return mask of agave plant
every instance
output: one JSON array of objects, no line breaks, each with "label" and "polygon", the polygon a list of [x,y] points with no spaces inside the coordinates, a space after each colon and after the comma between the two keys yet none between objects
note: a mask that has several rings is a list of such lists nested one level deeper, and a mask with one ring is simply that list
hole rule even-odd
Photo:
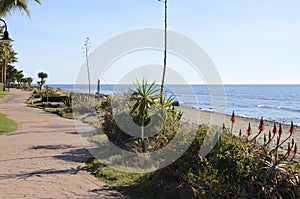
[{"label": "agave plant", "polygon": [[167,98],[166,94],[164,92],[161,97],[161,103],[156,103],[155,107],[155,111],[157,115],[159,115],[164,119],[165,123],[170,123],[174,124],[176,122],[180,120],[183,114],[181,110],[178,110],[173,107],[174,103],[176,103],[175,97],[172,95]]},{"label": "agave plant", "polygon": [[141,85],[138,80],[134,84],[136,90],[130,90],[132,91],[132,95],[130,99],[131,102],[132,100],[132,104],[130,107],[130,115],[134,118],[136,118],[136,120],[141,127],[141,139],[144,140],[144,131],[145,125],[149,123],[150,119],[150,116],[151,108],[155,106],[157,102],[156,100],[159,99],[159,95],[157,94],[158,90],[155,86],[155,82],[151,83],[153,84],[148,85],[147,81],[143,80],[142,79]]}]

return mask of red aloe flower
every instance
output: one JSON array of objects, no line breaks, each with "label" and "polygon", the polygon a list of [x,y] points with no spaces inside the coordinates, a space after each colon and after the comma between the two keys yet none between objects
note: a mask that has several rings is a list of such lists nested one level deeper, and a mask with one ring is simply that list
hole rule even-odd
[{"label": "red aloe flower", "polygon": [[295,144],[294,151],[294,155],[296,155],[298,153],[297,144]]},{"label": "red aloe flower", "polygon": [[262,116],[261,118],[258,129],[261,131],[264,131],[264,121]]},{"label": "red aloe flower", "polygon": [[273,134],[275,134],[279,131],[277,131],[276,123],[274,123],[273,132],[272,130]]},{"label": "red aloe flower", "polygon": [[233,131],[233,125],[236,121],[236,116],[235,118],[234,110],[230,119],[231,123],[232,121],[231,128],[231,135]]},{"label": "red aloe flower", "polygon": [[223,127],[222,128],[224,134],[226,131],[225,123],[223,123]]},{"label": "red aloe flower", "polygon": [[242,136],[242,132],[240,128],[239,135],[240,138]]},{"label": "red aloe flower", "polygon": [[234,111],[233,111],[230,121],[233,123],[237,122],[236,121],[236,119]]},{"label": "red aloe flower", "polygon": [[291,148],[290,143],[288,143],[288,148],[287,153],[288,157],[291,153]]},{"label": "red aloe flower", "polygon": [[291,123],[291,124],[289,132],[290,134],[294,134],[295,130],[295,128],[292,120]]},{"label": "red aloe flower", "polygon": [[252,135],[252,131],[251,126],[249,121],[249,125],[247,131],[247,135],[248,137]]},{"label": "red aloe flower", "polygon": [[279,131],[278,131],[280,138],[282,134],[282,127],[280,123],[279,125]]}]

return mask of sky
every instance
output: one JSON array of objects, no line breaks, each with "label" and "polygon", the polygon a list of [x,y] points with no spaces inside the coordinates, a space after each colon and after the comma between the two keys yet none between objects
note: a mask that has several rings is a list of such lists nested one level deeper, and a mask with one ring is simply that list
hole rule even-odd
[{"label": "sky", "polygon": [[[300,1],[296,0],[226,0],[190,0],[186,1],[168,0],[168,29],[181,34],[198,44],[212,61],[224,84],[300,84],[300,15],[299,11]],[[4,17],[7,24],[10,37],[15,40],[13,46],[18,55],[19,62],[15,64],[18,69],[22,69],[26,76],[33,76],[35,83],[38,79],[37,72],[48,72],[47,84],[74,84],[86,62],[82,50],[86,37],[90,37],[90,52],[91,56],[99,46],[116,36],[133,30],[147,28],[164,28],[164,4],[156,0],[78,0],[74,1],[60,0],[42,0],[42,5],[38,5],[33,1],[29,1],[29,9],[31,13],[31,18],[17,11],[11,15]],[[145,65],[163,65],[163,50],[142,50],[124,55],[109,66],[105,73],[101,74],[99,78],[106,83],[116,83],[126,76],[134,77],[126,73],[140,67],[142,71]],[[183,74],[185,80],[189,83],[205,83],[205,76],[195,73],[192,64],[168,53],[168,67],[176,73]],[[97,67],[94,61],[90,67]],[[131,69],[132,64],[137,68]],[[136,41],[125,41],[129,43]]]}]

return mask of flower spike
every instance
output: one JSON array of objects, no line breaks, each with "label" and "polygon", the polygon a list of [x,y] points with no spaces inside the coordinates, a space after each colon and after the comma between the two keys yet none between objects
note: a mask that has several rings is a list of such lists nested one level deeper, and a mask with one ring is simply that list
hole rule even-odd
[{"label": "flower spike", "polygon": [[252,131],[250,121],[249,124],[247,131],[247,135],[248,137],[252,135]]},{"label": "flower spike", "polygon": [[280,138],[282,134],[282,126],[283,125],[279,124],[279,131],[278,131]]},{"label": "flower spike", "polygon": [[276,123],[274,123],[273,132],[272,130],[273,134],[276,134],[278,131],[276,125]]},{"label": "flower spike", "polygon": [[232,115],[230,121],[233,123],[237,122],[236,121],[236,119],[234,111],[233,110]]},{"label": "flower spike", "polygon": [[290,134],[294,134],[295,130],[295,127],[292,120],[291,123],[291,124],[289,132]]},{"label": "flower spike", "polygon": [[264,121],[262,116],[260,122],[258,129],[261,131],[264,131]]}]

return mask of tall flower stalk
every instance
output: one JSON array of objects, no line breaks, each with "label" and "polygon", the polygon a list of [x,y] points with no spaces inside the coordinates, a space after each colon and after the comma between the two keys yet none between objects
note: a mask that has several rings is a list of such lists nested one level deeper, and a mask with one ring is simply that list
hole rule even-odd
[{"label": "tall flower stalk", "polygon": [[236,121],[236,119],[234,111],[233,111],[232,115],[230,119],[231,123],[231,135],[233,131],[233,126]]}]

